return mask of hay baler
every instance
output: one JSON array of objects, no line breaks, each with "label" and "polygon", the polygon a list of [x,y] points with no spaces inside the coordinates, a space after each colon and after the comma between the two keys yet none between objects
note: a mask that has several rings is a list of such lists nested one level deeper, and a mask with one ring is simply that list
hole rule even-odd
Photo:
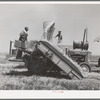
[{"label": "hay baler", "polygon": [[46,74],[46,75],[52,72],[57,75],[58,73],[63,72],[63,74],[67,77],[71,78],[72,79],[81,79],[85,77],[86,77],[86,73],[84,72],[83,71],[80,66],[69,57],[66,55],[64,56],[62,52],[59,52],[59,51],[55,46],[50,43],[46,41],[38,41],[40,42],[36,42],[33,47],[35,49],[31,50],[31,51],[27,49],[23,49],[19,47],[17,47],[17,49],[21,49],[24,53],[23,57],[22,58],[25,63],[25,65],[27,68],[29,72],[29,73],[34,74]]},{"label": "hay baler", "polygon": [[[27,46],[26,48],[24,43],[23,45],[23,43],[19,41],[15,41],[14,44],[14,45],[16,48],[15,50],[17,55],[18,51],[22,51],[23,53],[22,57],[21,58],[25,63],[25,65],[30,73],[35,74],[40,74],[53,72],[56,73],[62,72],[67,76],[68,76],[73,79],[73,78],[76,79],[81,79],[85,77],[86,77],[86,72],[85,72],[81,69],[84,68],[84,67],[81,68],[78,62],[76,62],[80,60],[81,59],[76,60],[76,58],[80,58],[77,56],[76,55],[75,59],[72,59],[74,58],[72,54],[73,54],[72,51],[69,51],[68,54],[64,55],[66,53],[64,52],[60,52],[61,48],[58,47],[60,46],[55,45],[47,41],[35,41],[37,42],[31,41],[31,42],[27,44]],[[78,48],[87,49],[87,41],[86,44],[83,40],[82,44],[78,44],[77,46],[75,42],[75,47],[79,46],[78,47]],[[12,50],[11,47],[12,42],[10,42],[10,50],[9,54],[11,55]],[[20,60],[17,59],[13,59],[18,61]],[[28,46],[31,47],[31,49],[29,48],[28,47]],[[81,56],[84,58],[84,55]],[[30,44],[33,46],[29,46]],[[75,53],[74,51],[74,55],[75,57]],[[85,55],[87,55],[86,53],[85,51]],[[83,65],[81,64],[81,66],[85,66]],[[88,72],[91,70],[86,71]],[[80,47],[81,46],[83,47]]]}]

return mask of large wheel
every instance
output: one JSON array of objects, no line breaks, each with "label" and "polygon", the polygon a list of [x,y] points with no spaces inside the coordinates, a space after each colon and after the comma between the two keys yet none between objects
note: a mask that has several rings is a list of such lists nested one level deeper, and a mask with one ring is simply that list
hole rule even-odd
[{"label": "large wheel", "polygon": [[26,69],[28,67],[28,63],[30,60],[30,55],[26,54],[23,56],[23,60],[25,64],[24,66],[25,66]]},{"label": "large wheel", "polygon": [[43,59],[42,57],[33,57],[31,61],[27,62],[26,63],[29,73],[34,74],[44,74],[42,73],[46,72],[46,65],[45,67],[46,63]]},{"label": "large wheel", "polygon": [[100,67],[100,57],[98,60],[98,67]]},{"label": "large wheel", "polygon": [[88,73],[91,72],[91,68],[89,64],[85,62],[81,62],[83,63],[80,63],[80,65],[83,71]]},{"label": "large wheel", "polygon": [[26,59],[24,61],[25,65],[24,65],[26,69],[28,66],[28,60]]},{"label": "large wheel", "polygon": [[22,57],[22,50],[19,49],[17,50],[16,59],[21,59]]}]

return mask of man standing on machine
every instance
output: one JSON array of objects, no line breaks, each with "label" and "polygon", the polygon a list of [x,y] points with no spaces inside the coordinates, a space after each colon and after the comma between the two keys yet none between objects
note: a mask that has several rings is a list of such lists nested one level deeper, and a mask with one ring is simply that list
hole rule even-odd
[{"label": "man standing on machine", "polygon": [[[20,34],[19,41],[21,41],[23,45],[24,44],[28,41],[27,40],[28,33],[27,33],[29,29],[30,28],[26,27],[24,29]],[[20,59],[22,56],[22,50],[18,50],[17,52],[16,59]]]},{"label": "man standing on machine", "polygon": [[58,42],[56,43],[60,44],[62,41],[62,36],[61,31],[58,31],[58,33],[54,38],[58,37]]}]

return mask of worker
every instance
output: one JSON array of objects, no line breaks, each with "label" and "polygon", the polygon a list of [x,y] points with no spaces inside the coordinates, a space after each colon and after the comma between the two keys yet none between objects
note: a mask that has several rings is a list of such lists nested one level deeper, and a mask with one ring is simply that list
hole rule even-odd
[{"label": "worker", "polygon": [[58,42],[56,43],[60,44],[62,41],[62,36],[61,31],[58,31],[58,33],[54,38],[58,37]]},{"label": "worker", "polygon": [[[25,45],[27,41],[28,32],[29,28],[27,27],[23,28],[25,29],[20,33],[19,41],[20,41]],[[18,50],[17,52],[16,59],[20,59],[22,56],[22,50]]]},{"label": "worker", "polygon": [[27,40],[28,33],[27,33],[29,29],[30,28],[26,27],[24,29],[20,34],[19,41],[26,42]]}]

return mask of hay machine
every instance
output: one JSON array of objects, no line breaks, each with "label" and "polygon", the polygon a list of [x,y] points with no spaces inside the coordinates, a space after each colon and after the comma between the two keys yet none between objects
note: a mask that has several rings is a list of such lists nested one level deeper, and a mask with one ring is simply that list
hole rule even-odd
[{"label": "hay machine", "polygon": [[[9,56],[12,57],[17,55],[15,54],[19,51],[17,50],[22,50],[24,54],[23,54],[22,58],[18,59],[13,59],[13,60],[18,61],[24,61],[27,68],[29,72],[29,73],[36,74],[46,74],[47,76],[47,73],[53,72],[57,74],[61,72],[65,73],[64,74],[72,79],[81,79],[85,77],[86,77],[86,73],[91,71],[91,68],[89,62],[89,56],[91,56],[91,52],[88,51],[89,44],[87,40],[87,29],[85,29],[84,32],[83,41],[79,42],[73,42],[73,50],[68,49],[70,48],[65,48],[65,54],[64,56],[62,52],[59,52],[58,45],[57,48],[51,43],[47,41],[41,40],[43,41],[36,41],[33,43],[34,45],[34,49],[28,50],[30,49],[25,48],[25,44],[17,40],[14,41],[16,42],[10,41],[10,45]],[[15,48],[16,49],[12,49],[12,44],[14,44]],[[51,28],[50,26],[49,24],[49,28]],[[8,59],[11,61],[12,59]],[[86,38],[86,42],[85,40]],[[32,41],[30,42],[32,43]]]}]

